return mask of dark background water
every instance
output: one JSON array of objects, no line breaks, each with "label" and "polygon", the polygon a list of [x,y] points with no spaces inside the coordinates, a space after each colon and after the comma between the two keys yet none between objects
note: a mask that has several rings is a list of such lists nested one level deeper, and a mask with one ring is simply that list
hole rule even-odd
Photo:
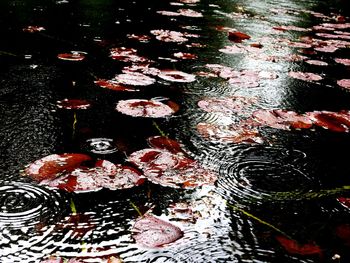
[{"label": "dark background water", "polygon": [[[349,58],[349,48],[338,50],[335,54],[319,53],[310,57],[328,62],[330,66],[322,68],[301,62],[282,61],[275,63],[254,59],[244,55],[226,55],[217,50],[230,43],[225,33],[215,30],[216,26],[232,27],[247,33],[267,46],[272,45],[276,36],[271,27],[278,25],[291,25],[308,27],[324,22],[301,10],[311,10],[330,15],[350,15],[345,1],[213,1],[203,0],[198,3],[178,7],[167,1],[117,1],[107,0],[55,1],[11,1],[1,0],[0,5],[0,126],[0,262],[39,262],[43,257],[56,253],[65,257],[75,257],[87,248],[86,255],[99,255],[95,250],[102,250],[105,255],[119,254],[125,262],[350,262],[349,232],[341,239],[336,232],[349,223],[349,208],[343,206],[336,198],[350,196],[345,187],[350,185],[348,153],[350,146],[349,135],[320,129],[309,131],[283,131],[263,127],[260,132],[271,142],[260,146],[215,143],[201,138],[195,129],[198,122],[229,123],[232,119],[219,114],[205,113],[197,107],[197,102],[204,97],[222,97],[233,94],[260,98],[259,104],[253,108],[282,108],[302,112],[318,110],[337,111],[350,108],[350,94],[336,85],[336,79],[349,78],[349,68],[335,63],[334,57]],[[78,152],[120,163],[125,162],[125,156],[147,146],[146,138],[160,134],[154,122],[172,138],[180,141],[191,156],[219,173],[219,179],[215,186],[192,190],[173,189],[149,183],[131,190],[108,191],[104,190],[94,193],[70,194],[45,188],[22,176],[21,170],[31,162],[53,153]],[[100,88],[94,84],[95,77],[111,79],[126,64],[111,60],[108,49],[120,46],[137,48],[138,53],[156,61],[156,68],[172,68],[191,73],[201,70],[206,63],[216,63],[239,69],[269,70],[277,72],[279,79],[263,81],[259,87],[250,89],[233,88],[221,79],[198,78],[196,82],[187,84],[168,83],[161,81],[136,93],[124,93]],[[202,204],[205,216],[195,225],[182,225],[185,237],[163,249],[145,249],[134,244],[130,230],[138,215],[130,203],[134,203],[142,209],[153,206],[155,215],[167,214],[169,205],[180,200]],[[155,120],[128,117],[113,110],[118,100],[134,98],[151,98],[161,96],[168,97],[180,105],[180,111],[171,118]],[[141,43],[126,38],[126,34],[147,34],[154,29],[185,31],[182,26],[191,26],[188,32],[201,35],[190,41],[204,44],[204,48],[188,47],[174,43],[164,43],[152,38],[149,43]],[[281,234],[260,221],[268,222],[302,244],[313,242],[322,249],[322,255],[300,255],[287,252],[275,238]],[[56,101],[65,98],[87,99],[93,103],[92,109],[77,112],[77,123],[73,132],[74,112],[56,109]],[[101,156],[90,152],[87,141],[92,138],[112,138],[118,151]],[[292,69],[319,73],[326,77],[319,85],[289,78],[287,74]],[[203,13],[203,18],[161,16],[155,12],[161,10],[175,11],[180,8],[190,8]],[[78,63],[59,61],[56,54],[72,50],[87,51],[87,59]],[[173,62],[161,58],[180,51],[198,54],[198,60]],[[69,219],[71,199],[82,216],[77,223]],[[288,56],[297,51],[291,48],[276,50],[270,46],[267,53]],[[21,30],[28,25],[39,25],[45,27],[45,31],[29,34]],[[293,39],[312,33],[298,32],[285,32],[283,37]],[[299,12],[270,12],[274,8]],[[340,254],[341,260],[331,260],[335,254]],[[245,15],[241,17],[232,17],[233,12]],[[250,214],[262,220],[254,219]]]}]

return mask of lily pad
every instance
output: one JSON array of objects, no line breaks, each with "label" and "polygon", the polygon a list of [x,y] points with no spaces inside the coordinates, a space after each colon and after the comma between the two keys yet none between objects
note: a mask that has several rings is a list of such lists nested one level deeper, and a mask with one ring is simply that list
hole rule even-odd
[{"label": "lily pad", "polygon": [[76,110],[87,109],[91,107],[91,105],[88,101],[80,99],[65,99],[57,102],[57,106],[58,108],[67,109],[72,109]]},{"label": "lily pad", "polygon": [[189,74],[181,71],[175,70],[161,70],[160,74],[157,76],[160,78],[168,81],[175,82],[182,82],[186,83],[195,81],[196,79],[195,75]]},{"label": "lily pad", "polygon": [[59,174],[72,171],[81,165],[84,161],[89,161],[92,159],[87,155],[83,154],[71,153],[66,153],[64,154],[53,154],[42,158],[29,165],[25,170],[25,174],[33,179],[37,181],[41,181],[45,179],[52,179],[56,178]]},{"label": "lily pad", "polygon": [[160,219],[152,215],[145,215],[137,220],[132,229],[133,237],[137,243],[141,245],[146,247],[153,248],[161,247],[165,245],[173,242],[179,239],[183,236],[182,230],[178,227],[170,223]]},{"label": "lily pad", "polygon": [[158,101],[154,100],[135,99],[131,99],[129,100],[120,100],[116,106],[116,110],[124,114],[129,115],[135,117],[142,117],[157,118],[169,116],[175,113],[175,111],[169,106],[168,105]]}]

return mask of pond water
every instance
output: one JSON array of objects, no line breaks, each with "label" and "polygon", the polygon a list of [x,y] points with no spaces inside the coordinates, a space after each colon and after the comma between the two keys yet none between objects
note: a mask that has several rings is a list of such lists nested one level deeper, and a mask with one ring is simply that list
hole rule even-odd
[{"label": "pond water", "polygon": [[[46,262],[75,259],[79,262],[114,262],[118,257],[124,262],[350,262],[350,167],[348,163],[350,116],[349,78],[350,74],[350,14],[346,1],[278,1],[180,0],[176,1],[50,0],[4,1],[0,2],[0,80],[0,137],[0,262]],[[123,180],[111,183],[111,172],[121,168],[112,164],[128,165],[141,181]],[[153,218],[140,237],[135,234],[136,223],[148,216]],[[153,216],[172,224],[162,234],[149,230],[157,226],[162,228],[164,221],[157,221]],[[151,136],[162,136],[160,142],[149,140]],[[144,245],[148,238],[159,245]],[[172,231],[181,233],[171,240]]]}]

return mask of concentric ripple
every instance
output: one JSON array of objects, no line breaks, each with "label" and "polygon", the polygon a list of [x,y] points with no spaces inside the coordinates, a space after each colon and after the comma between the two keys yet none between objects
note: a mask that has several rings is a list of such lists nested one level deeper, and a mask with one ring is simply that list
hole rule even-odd
[{"label": "concentric ripple", "polygon": [[246,147],[245,149],[229,153],[221,153],[215,158],[217,163],[220,176],[218,183],[220,190],[226,198],[228,200],[253,203],[258,202],[284,200],[294,199],[297,195],[296,193],[302,193],[309,190],[312,190],[315,184],[314,180],[307,174],[303,170],[301,161],[305,156],[302,152],[270,147]]},{"label": "concentric ripple", "polygon": [[16,262],[10,259],[20,254],[25,258],[27,253],[29,258],[30,251],[34,251],[38,252],[48,245],[53,237],[49,235],[53,232],[52,222],[63,212],[67,206],[66,202],[57,193],[38,186],[20,182],[3,182],[0,188],[0,258],[5,262]]},{"label": "concentric ripple", "polygon": [[23,226],[27,227],[35,225],[41,222],[49,220],[61,212],[60,203],[58,199],[59,197],[52,192],[34,185],[16,182],[2,185],[0,187],[0,225],[13,228],[19,228]]},{"label": "concentric ripple", "polygon": [[111,154],[117,152],[118,150],[114,143],[113,139],[109,138],[91,138],[86,141],[86,146],[87,150],[93,153],[98,154]]}]

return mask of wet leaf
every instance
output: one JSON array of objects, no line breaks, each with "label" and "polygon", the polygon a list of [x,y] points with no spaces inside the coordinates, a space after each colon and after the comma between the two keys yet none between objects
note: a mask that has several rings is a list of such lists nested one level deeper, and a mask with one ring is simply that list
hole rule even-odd
[{"label": "wet leaf", "polygon": [[323,61],[317,60],[306,60],[305,62],[312,65],[323,66],[328,66],[328,63]]},{"label": "wet leaf", "polygon": [[150,30],[151,34],[155,35],[157,40],[159,40],[165,42],[171,42],[182,43],[188,41],[188,38],[186,38],[186,35],[180,32],[167,30],[159,29],[161,30]]},{"label": "wet leaf", "polygon": [[253,127],[254,123],[250,124],[248,121],[247,123],[243,121],[241,123],[225,126],[221,126],[208,123],[201,123],[197,124],[197,130],[200,135],[205,138],[213,141],[217,141],[225,143],[248,143],[250,144],[255,143],[262,144],[264,141],[257,129]]},{"label": "wet leaf", "polygon": [[196,79],[195,75],[189,74],[181,71],[175,70],[161,70],[160,74],[157,76],[160,78],[168,81],[175,82],[182,82],[186,83],[195,81]]},{"label": "wet leaf", "polygon": [[293,78],[302,80],[307,81],[318,81],[324,79],[319,75],[314,73],[306,72],[289,72],[288,75]]},{"label": "wet leaf", "polygon": [[183,236],[182,230],[176,226],[168,222],[162,220],[152,215],[146,215],[139,218],[134,225],[132,229],[133,237],[137,243],[143,246],[151,248],[161,247],[165,245],[173,242],[179,239]]},{"label": "wet leaf", "polygon": [[119,83],[113,80],[106,80],[100,79],[96,81],[93,82],[97,85],[103,88],[110,89],[116,91],[125,91],[132,92],[139,91],[135,89],[130,87],[126,87]]},{"label": "wet leaf", "polygon": [[319,112],[315,111],[316,112],[312,112],[308,113],[308,114],[313,121],[315,125],[336,132],[349,132],[350,124],[350,116],[348,113],[344,112],[333,112],[323,111]]},{"label": "wet leaf", "polygon": [[252,98],[245,97],[239,96],[230,96],[232,97],[218,98],[209,98],[202,100],[198,102],[198,106],[203,110],[207,112],[218,112],[226,114],[238,113],[241,114],[251,105],[255,102],[256,102],[256,99]]},{"label": "wet leaf", "polygon": [[179,9],[178,12],[180,15],[188,17],[198,18],[203,17],[202,13],[195,11],[191,9]]},{"label": "wet leaf", "polygon": [[57,55],[57,58],[61,60],[74,61],[81,61],[85,59],[86,53],[87,52],[77,51],[72,51],[69,53],[62,53]]},{"label": "wet leaf", "polygon": [[161,149],[166,150],[174,154],[183,152],[180,145],[177,141],[167,138],[169,137],[159,136],[152,136],[154,137],[149,137],[147,140],[150,146],[157,149]]},{"label": "wet leaf", "polygon": [[335,61],[340,64],[342,64],[346,66],[350,66],[350,59],[335,58]]},{"label": "wet leaf", "polygon": [[320,247],[313,243],[309,243],[307,244],[301,245],[294,240],[286,238],[287,237],[281,236],[276,236],[277,241],[286,249],[286,251],[292,254],[307,255],[316,255],[314,254],[322,255],[322,251]]},{"label": "wet leaf", "polygon": [[288,130],[292,128],[297,129],[308,129],[312,127],[313,123],[309,117],[305,115],[301,115],[296,113],[297,112],[275,109],[277,110],[258,110],[253,113],[253,119],[260,123],[260,124],[274,128]]},{"label": "wet leaf", "polygon": [[344,87],[342,88],[350,89],[350,79],[340,79],[342,80],[338,80],[337,83],[339,86]]},{"label": "wet leaf", "polygon": [[166,104],[153,100],[135,99],[132,99],[128,100],[121,100],[117,103],[116,110],[124,114],[129,115],[135,117],[142,117],[157,118],[169,116],[175,113],[175,112],[171,107]]},{"label": "wet leaf", "polygon": [[83,162],[91,160],[90,156],[83,154],[78,154],[74,153],[70,154],[65,153],[60,155],[56,154],[50,155],[40,159],[29,165],[25,170],[25,174],[33,179],[37,181],[41,181],[45,179],[52,179],[56,178],[59,174],[72,171],[81,165]]},{"label": "wet leaf", "polygon": [[231,42],[232,41],[236,43],[239,43],[243,41],[244,40],[246,40],[252,38],[248,35],[244,33],[237,31],[229,31],[228,34],[228,38]]},{"label": "wet leaf", "polygon": [[216,174],[204,168],[197,162],[185,156],[181,153],[172,153],[166,150],[150,148],[148,149],[144,149],[133,153],[129,156],[128,160],[133,163],[141,169],[146,177],[153,183],[176,188],[192,188],[208,184],[213,184],[217,178]]},{"label": "wet leaf", "polygon": [[186,60],[193,60],[198,58],[198,56],[190,53],[189,53],[178,52],[173,54],[174,56],[174,57]]},{"label": "wet leaf", "polygon": [[26,32],[31,33],[44,31],[45,29],[44,27],[40,26],[28,26],[22,29],[24,30],[22,31]]},{"label": "wet leaf", "polygon": [[127,38],[135,40],[137,40],[142,43],[148,43],[151,39],[151,37],[147,35],[141,35],[129,34],[128,33]]},{"label": "wet leaf", "polygon": [[155,79],[147,76],[141,73],[137,72],[127,72],[127,73],[115,75],[114,80],[118,83],[125,84],[123,85],[140,86],[146,86],[154,84],[156,81]]},{"label": "wet leaf", "polygon": [[86,167],[81,167],[52,180],[45,180],[40,183],[51,187],[61,189],[70,192],[77,192],[75,193],[97,191],[103,188],[106,188],[111,190],[126,189],[140,185],[144,182],[144,178],[141,173],[134,168],[113,163],[106,160],[100,160],[95,163],[95,166],[90,168]]},{"label": "wet leaf", "polygon": [[118,47],[110,49],[110,55],[112,59],[125,62],[142,63],[150,62],[150,60],[137,54],[137,50],[132,48],[121,47]]},{"label": "wet leaf", "polygon": [[58,108],[67,109],[76,109],[74,110],[81,109],[87,109],[91,107],[91,105],[88,101],[79,99],[65,99],[57,102],[57,106]]},{"label": "wet leaf", "polygon": [[[341,204],[347,208],[349,208],[350,210],[350,198],[340,197],[341,198],[337,198],[337,199]],[[350,235],[349,238],[350,240]]]}]

